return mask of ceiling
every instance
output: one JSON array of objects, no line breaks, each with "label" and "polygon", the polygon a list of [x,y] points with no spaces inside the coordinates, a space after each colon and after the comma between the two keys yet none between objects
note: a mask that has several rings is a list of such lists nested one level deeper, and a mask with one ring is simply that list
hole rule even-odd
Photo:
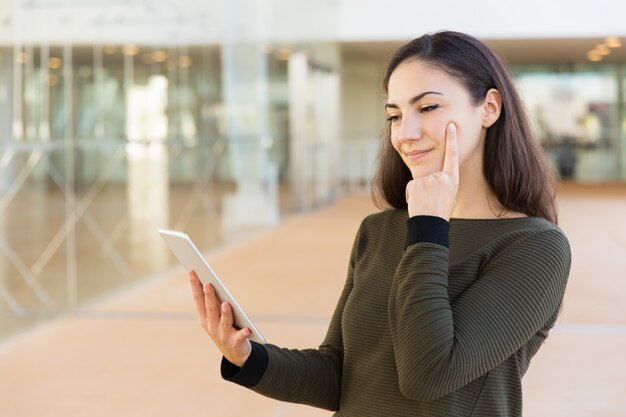
[{"label": "ceiling", "polygon": [[[528,65],[555,65],[559,68],[574,65],[598,65],[589,61],[586,56],[588,51],[603,42],[603,38],[596,38],[570,39],[543,39],[489,40],[485,41],[488,45],[504,58],[509,65],[523,66]],[[341,58],[345,61],[366,61],[379,63],[383,67],[391,56],[404,42],[398,41],[370,41],[368,42],[340,42]],[[160,48],[175,54],[190,54],[197,63],[202,59],[203,54],[210,53],[209,59],[213,61],[219,58],[219,48],[217,44],[208,46],[182,46],[171,48]],[[626,64],[626,39],[621,39],[623,46],[611,50],[611,54],[605,56],[599,64],[613,64],[617,63]],[[73,45],[73,60],[78,63],[93,63],[93,46],[85,46]],[[116,46],[116,53],[104,56],[107,64],[122,64],[122,57],[120,47]],[[63,52],[61,46],[50,46],[50,56],[62,56]],[[141,46],[140,54],[135,58],[138,60],[157,48]],[[35,58],[39,56],[38,47],[35,47]],[[0,62],[4,54],[0,48]]]},{"label": "ceiling", "polygon": [[[484,41],[511,65],[556,64],[592,64],[586,57],[586,53],[605,40],[601,38],[570,38],[568,39],[526,39],[486,40]],[[341,44],[342,57],[347,60],[375,60],[383,62],[387,61],[396,49],[400,47],[404,42],[395,42],[345,42]],[[621,39],[623,45],[619,48],[612,49],[610,54],[604,57],[600,63],[626,63],[626,39]]]}]

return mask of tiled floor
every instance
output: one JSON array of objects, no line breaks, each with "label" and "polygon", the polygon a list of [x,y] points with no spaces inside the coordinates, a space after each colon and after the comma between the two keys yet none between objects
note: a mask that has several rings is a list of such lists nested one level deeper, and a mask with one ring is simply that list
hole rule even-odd
[{"label": "tiled floor", "polygon": [[[0,417],[81,416],[260,416],[307,417],[332,415],[327,411],[276,402],[220,380],[218,371],[219,355],[196,321],[185,275],[180,269],[166,271],[151,279],[12,338],[0,344]],[[565,304],[557,327],[534,360],[525,379],[525,417],[626,417],[626,361],[622,358],[626,347],[626,279],[626,185],[596,187],[566,184],[560,191],[561,225],[570,238],[574,259]],[[320,343],[344,280],[350,247],[361,218],[374,210],[367,197],[349,197],[316,212],[290,217],[279,226],[239,244],[209,252],[208,257],[272,344],[296,348],[313,347]]]}]

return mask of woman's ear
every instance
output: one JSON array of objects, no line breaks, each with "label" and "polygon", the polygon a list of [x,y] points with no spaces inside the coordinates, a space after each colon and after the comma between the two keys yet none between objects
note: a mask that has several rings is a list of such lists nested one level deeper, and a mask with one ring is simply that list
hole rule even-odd
[{"label": "woman's ear", "polygon": [[493,88],[487,91],[485,98],[483,102],[483,121],[482,125],[487,128],[494,124],[498,119],[500,117],[502,101],[500,93],[495,89]]}]

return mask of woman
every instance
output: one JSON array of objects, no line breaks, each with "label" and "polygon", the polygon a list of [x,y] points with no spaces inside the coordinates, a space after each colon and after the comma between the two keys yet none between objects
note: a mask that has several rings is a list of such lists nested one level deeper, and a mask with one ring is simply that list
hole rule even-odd
[{"label": "woman", "polygon": [[487,47],[467,34],[442,32],[417,38],[400,49],[391,60],[386,75],[388,131],[381,150],[376,181],[376,198],[392,208],[364,218],[355,240],[347,280],[323,344],[317,350],[291,350],[248,342],[249,329],[234,330],[230,305],[220,306],[209,284],[203,288],[193,273],[190,278],[195,301],[203,326],[223,353],[222,376],[264,395],[286,401],[303,403],[336,411],[335,416],[519,416],[522,412],[521,378],[557,318],[571,265],[568,241],[557,225],[552,179],[507,69]]}]

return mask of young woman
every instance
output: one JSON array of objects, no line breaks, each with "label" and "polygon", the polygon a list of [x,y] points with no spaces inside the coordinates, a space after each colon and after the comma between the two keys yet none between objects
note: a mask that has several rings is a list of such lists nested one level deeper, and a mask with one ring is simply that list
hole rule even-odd
[{"label": "young woman", "polygon": [[391,208],[364,218],[354,243],[347,280],[323,343],[317,350],[289,350],[248,341],[249,329],[234,330],[230,305],[219,305],[210,284],[203,288],[193,272],[190,277],[197,310],[204,327],[223,354],[222,377],[274,398],[334,410],[336,416],[448,416],[520,416],[522,412],[521,379],[557,318],[569,273],[570,251],[566,237],[557,225],[552,178],[507,69],[485,45],[464,33],[442,32],[420,37],[402,47],[391,60],[386,75],[388,130],[381,148],[374,196]]}]

